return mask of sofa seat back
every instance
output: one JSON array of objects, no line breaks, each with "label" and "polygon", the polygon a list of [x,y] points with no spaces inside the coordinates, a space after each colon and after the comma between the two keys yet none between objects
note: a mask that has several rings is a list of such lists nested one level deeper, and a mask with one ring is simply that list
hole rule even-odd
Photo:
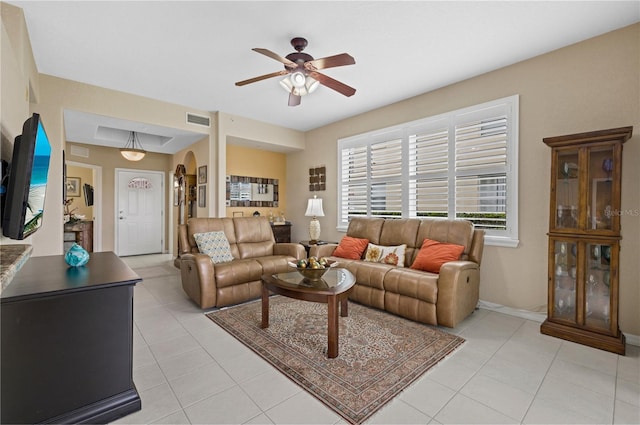
[{"label": "sofa seat back", "polygon": [[424,239],[430,239],[442,242],[465,246],[460,259],[473,261],[480,264],[484,239],[484,232],[475,230],[471,222],[464,220],[452,220],[432,218],[412,219],[356,218],[351,219],[347,231],[347,236],[364,239],[368,239],[370,243],[385,246],[395,246],[404,244],[407,246],[405,254],[405,267],[410,267],[422,245]]},{"label": "sofa seat back", "polygon": [[203,233],[215,231],[223,231],[229,243],[233,259],[243,259],[270,256],[274,253],[275,240],[267,217],[235,217],[233,218],[192,218],[188,220],[187,226],[180,226],[179,231],[180,246],[185,247],[183,252],[198,253],[199,249],[193,235],[197,233]]}]

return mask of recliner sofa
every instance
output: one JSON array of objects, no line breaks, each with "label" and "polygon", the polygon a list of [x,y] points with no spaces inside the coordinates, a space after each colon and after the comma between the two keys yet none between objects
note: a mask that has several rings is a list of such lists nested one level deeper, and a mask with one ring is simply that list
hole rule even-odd
[{"label": "recliner sofa", "polygon": [[[235,217],[233,218],[190,218],[186,225],[180,225],[178,229],[179,263],[183,289],[201,308],[223,307],[261,297],[261,275],[292,271],[287,262],[293,262],[306,257],[306,251],[302,245],[291,243],[276,243],[267,217]],[[199,251],[194,234],[211,232],[223,231],[229,243],[233,261],[214,264],[210,256]]]},{"label": "recliner sofa", "polygon": [[[369,240],[373,244],[387,246],[406,245],[404,267],[364,260],[365,251],[360,259],[354,260],[332,256],[338,244],[313,245],[309,255],[330,258],[353,273],[356,279],[356,284],[349,298],[359,303],[378,308],[417,321],[433,325],[440,325],[452,328],[474,311],[479,299],[480,266],[483,252],[485,231],[474,228],[470,221],[425,218],[416,219],[352,218],[349,224],[346,236]],[[464,246],[460,259],[444,263],[438,273],[410,269],[425,239]]]}]

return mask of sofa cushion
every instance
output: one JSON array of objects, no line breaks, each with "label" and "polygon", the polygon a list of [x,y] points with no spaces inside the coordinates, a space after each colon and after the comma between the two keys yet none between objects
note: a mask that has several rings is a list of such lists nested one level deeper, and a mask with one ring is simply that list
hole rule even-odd
[{"label": "sofa cushion", "polygon": [[425,239],[411,267],[411,269],[426,271],[434,273],[439,273],[441,266],[446,262],[458,260],[464,250],[464,246],[460,245],[440,242],[428,239]]},{"label": "sofa cushion", "polygon": [[404,244],[396,246],[383,246],[369,243],[364,258],[365,261],[372,262],[376,262],[388,264],[400,267],[404,267],[406,245]]},{"label": "sofa cushion", "polygon": [[233,260],[228,239],[223,231],[211,231],[213,232],[198,233],[194,233],[194,238],[200,252],[210,256],[214,264],[228,262]]},{"label": "sofa cushion", "polygon": [[350,259],[356,260],[361,258],[363,253],[368,246],[369,240],[347,236],[344,236],[341,240],[338,246],[334,252],[333,256]]}]

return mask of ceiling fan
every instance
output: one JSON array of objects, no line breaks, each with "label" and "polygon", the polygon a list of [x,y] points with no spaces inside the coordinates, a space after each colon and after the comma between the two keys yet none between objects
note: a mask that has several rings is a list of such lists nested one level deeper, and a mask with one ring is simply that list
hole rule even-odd
[{"label": "ceiling fan", "polygon": [[284,64],[285,69],[280,71],[237,82],[235,86],[241,86],[279,76],[288,75],[279,84],[289,92],[288,106],[296,106],[300,104],[302,96],[312,92],[321,84],[349,97],[356,93],[356,89],[319,72],[317,70],[355,64],[354,58],[346,53],[323,58],[315,59],[307,53],[302,52],[308,44],[307,40],[301,37],[291,39],[291,44],[296,51],[283,57],[267,49],[261,48],[253,48],[252,50],[276,60]]}]

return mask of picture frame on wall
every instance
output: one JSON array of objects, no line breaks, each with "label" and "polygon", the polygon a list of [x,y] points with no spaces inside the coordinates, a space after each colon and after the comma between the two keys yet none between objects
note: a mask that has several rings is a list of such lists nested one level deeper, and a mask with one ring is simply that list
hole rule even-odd
[{"label": "picture frame on wall", "polygon": [[81,185],[81,178],[77,177],[67,177],[65,186],[66,188],[67,196],[72,197],[80,197]]},{"label": "picture frame on wall", "polygon": [[202,185],[198,186],[198,207],[202,208],[206,207],[206,185]]},{"label": "picture frame on wall", "polygon": [[203,184],[207,183],[207,165],[202,166],[198,167],[198,184]]}]

